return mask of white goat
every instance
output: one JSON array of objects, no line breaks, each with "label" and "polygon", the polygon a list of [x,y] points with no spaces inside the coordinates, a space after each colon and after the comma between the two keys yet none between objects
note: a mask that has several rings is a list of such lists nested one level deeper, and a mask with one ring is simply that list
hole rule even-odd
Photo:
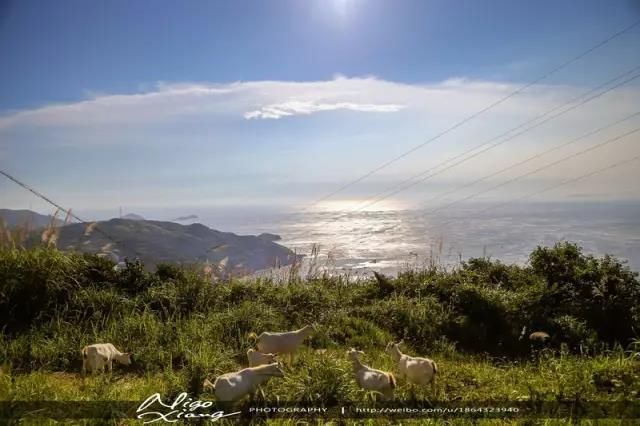
[{"label": "white goat", "polygon": [[[535,354],[536,354],[545,347],[547,346],[551,339],[551,336],[547,333],[543,331],[536,331],[529,334],[528,338],[530,346],[530,350]],[[521,341],[523,340],[527,332],[527,328],[528,327],[524,326],[520,334],[519,339]]]},{"label": "white goat", "polygon": [[290,364],[293,360],[293,356],[302,342],[314,332],[316,331],[315,325],[308,325],[300,329],[289,332],[263,332],[258,336],[254,333],[250,333],[248,337],[255,339],[258,350],[263,353],[288,354]]},{"label": "white goat", "polygon": [[276,355],[272,353],[264,353],[257,351],[253,349],[249,349],[247,352],[247,356],[249,364],[249,367],[253,367],[266,364],[270,364],[276,362]]},{"label": "white goat", "polygon": [[396,343],[391,342],[387,344],[385,352],[391,356],[394,361],[398,364],[399,377],[405,378],[410,382],[419,385],[425,385],[431,383],[431,390],[435,393],[436,377],[438,369],[436,363],[432,360],[428,358],[417,357],[413,357],[402,353],[399,347],[402,342]]},{"label": "white goat", "polygon": [[364,355],[364,352],[352,349],[346,352],[353,364],[356,381],[360,387],[366,390],[380,392],[383,396],[384,400],[392,400],[394,391],[396,387],[396,381],[394,376],[392,373],[374,369],[362,363],[359,357]]},{"label": "white goat", "polygon": [[114,360],[119,363],[125,365],[130,365],[132,361],[132,353],[123,353],[116,349],[114,345],[110,343],[102,343],[85,346],[81,351],[83,359],[82,374],[86,374],[87,368],[92,374],[99,370],[104,371],[106,365],[109,372],[112,373],[113,363]]},{"label": "white goat", "polygon": [[550,336],[548,333],[541,331],[536,331],[538,332],[534,332],[529,335],[529,341],[537,344],[544,345],[550,340]]},{"label": "white goat", "polygon": [[258,386],[272,377],[283,377],[284,374],[277,363],[273,363],[256,367],[249,367],[236,372],[227,373],[217,377],[213,384],[209,380],[205,380],[204,386],[213,389],[217,400],[227,402],[236,401],[249,394],[253,398]]}]

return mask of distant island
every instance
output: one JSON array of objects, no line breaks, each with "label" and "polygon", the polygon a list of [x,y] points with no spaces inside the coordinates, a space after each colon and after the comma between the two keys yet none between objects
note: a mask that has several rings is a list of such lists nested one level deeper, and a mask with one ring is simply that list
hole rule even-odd
[{"label": "distant island", "polygon": [[262,233],[258,235],[258,238],[260,238],[267,241],[278,241],[282,239],[280,235],[269,233]]},{"label": "distant island", "polygon": [[197,215],[191,214],[192,215],[185,216],[181,216],[174,219],[172,220],[177,222],[186,221],[195,220],[199,218]]},{"label": "distant island", "polygon": [[144,220],[146,219],[142,216],[134,213],[130,213],[121,217],[121,219],[138,220]]}]

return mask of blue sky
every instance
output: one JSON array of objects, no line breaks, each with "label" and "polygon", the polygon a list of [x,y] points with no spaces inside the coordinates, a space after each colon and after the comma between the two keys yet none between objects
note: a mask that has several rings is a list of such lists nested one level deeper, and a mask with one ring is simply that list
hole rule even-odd
[{"label": "blue sky", "polygon": [[[329,0],[253,1],[163,1],[0,1],[0,166],[75,209],[110,208],[115,205],[135,206],[268,204],[303,205],[401,153],[640,18],[640,4],[635,0],[534,1]],[[526,120],[640,64],[640,26],[460,130],[335,197],[337,202],[361,199],[468,148]],[[399,206],[415,206],[438,192],[591,129],[631,113],[638,104],[637,79],[590,106],[527,135],[508,146],[396,198]],[[543,175],[510,191],[586,171],[595,166],[639,152],[636,139],[622,142],[620,146]],[[620,185],[638,174],[627,168],[558,196],[588,193],[597,198],[604,195],[637,198],[640,194]],[[26,207],[36,200],[4,180],[0,185],[7,207]]]}]

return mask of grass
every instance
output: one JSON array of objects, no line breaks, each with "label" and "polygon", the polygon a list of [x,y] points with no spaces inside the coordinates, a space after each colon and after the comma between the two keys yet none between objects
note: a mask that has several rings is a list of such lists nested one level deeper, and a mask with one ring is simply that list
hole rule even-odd
[{"label": "grass", "polygon": [[[637,397],[640,386],[640,365],[631,357],[623,354],[601,355],[587,358],[570,355],[555,356],[532,361],[502,363],[485,357],[439,353],[429,354],[437,360],[441,372],[434,395],[426,388],[415,388],[401,380],[395,394],[399,400],[430,399],[441,401],[512,401],[569,399],[594,400],[622,400]],[[184,368],[148,374],[128,372],[117,369],[112,377],[102,376],[83,378],[76,372],[60,372],[43,369],[13,376],[13,381],[6,375],[0,382],[0,400],[36,401],[41,400],[68,401],[141,401],[156,392],[166,395],[174,395],[190,387],[190,370]],[[287,400],[314,405],[355,402],[369,402],[372,396],[355,385],[351,367],[342,349],[332,350],[319,354],[311,347],[304,347],[292,366],[285,366],[286,376],[282,379],[272,379],[262,388],[270,400]],[[367,354],[366,362],[376,367],[393,371],[395,366],[383,350],[371,350]],[[598,377],[620,377],[620,386],[598,381]],[[231,370],[242,367],[231,355],[224,360]],[[216,399],[212,394],[202,391],[198,396],[204,400]],[[217,368],[212,365],[205,373],[215,377]]]},{"label": "grass", "polygon": [[[632,357],[623,354],[588,357],[569,355],[542,357],[535,361],[500,362],[486,357],[432,353],[431,357],[438,362],[439,372],[435,396],[426,388],[416,387],[412,392],[411,385],[399,380],[396,399],[436,399],[442,401],[458,401],[555,399],[559,397],[613,400],[637,396],[640,389],[640,365]],[[0,387],[0,400],[88,400],[113,399],[134,400],[143,399],[154,392],[170,393],[185,390],[189,385],[189,370],[182,368],[150,373],[128,371],[124,367],[116,368],[110,381],[104,376],[82,378],[79,371],[56,371],[43,368],[26,373],[4,375]],[[354,382],[352,368],[345,355],[346,350],[336,349],[320,353],[307,345],[301,351],[292,365],[285,365],[285,379],[272,379],[264,388],[266,393],[283,400],[313,402],[352,401],[366,401],[368,397]],[[216,353],[192,353],[200,362],[219,361],[205,370],[208,376],[213,377],[220,373],[245,367],[247,362],[237,360],[233,353],[220,357]],[[381,369],[395,371],[395,365],[382,349],[366,351],[366,363]],[[619,384],[614,383],[616,377],[620,378]]]},{"label": "grass", "polygon": [[[271,380],[261,388],[268,401],[292,401],[312,405],[370,402],[375,396],[358,388],[345,352],[353,346],[366,352],[365,363],[379,369],[398,372],[384,348],[388,341],[404,338],[406,353],[432,357],[440,366],[435,394],[399,379],[396,400],[407,401],[475,402],[490,401],[615,401],[638,400],[640,389],[640,358],[638,340],[624,340],[639,326],[637,276],[610,260],[583,259],[565,246],[541,253],[540,270],[479,259],[449,271],[433,267],[409,272],[383,282],[372,279],[353,282],[341,277],[292,276],[286,283],[265,279],[235,280],[213,284],[195,268],[159,267],[155,274],[132,262],[123,271],[114,271],[112,262],[95,256],[63,253],[51,248],[30,250],[7,248],[0,250],[0,322],[6,324],[0,334],[0,401],[141,401],[157,391],[170,400],[183,391],[206,401],[216,398],[202,388],[202,380],[247,366],[245,353],[252,345],[247,336],[250,331],[291,330],[315,321],[319,324],[317,333],[306,341],[293,365],[285,365],[285,378]],[[134,351],[135,361],[130,367],[115,366],[114,376],[80,377],[80,348],[94,342],[111,342],[124,351]],[[554,337],[549,349],[533,355],[527,343],[517,340],[523,325],[532,325],[548,330]],[[611,314],[630,319],[615,329],[599,326],[600,317]],[[577,418],[535,421],[551,425],[572,423]],[[482,420],[480,424],[515,424],[515,420]],[[264,421],[270,424],[295,424],[295,418]],[[584,287],[591,285],[600,292],[594,301]],[[472,419],[452,418],[450,424],[473,424]],[[620,424],[613,421],[580,420],[584,424]],[[374,418],[356,424],[386,424],[387,420]],[[29,422],[48,424],[46,419],[33,419]],[[580,282],[581,288],[570,287],[572,282]]]}]

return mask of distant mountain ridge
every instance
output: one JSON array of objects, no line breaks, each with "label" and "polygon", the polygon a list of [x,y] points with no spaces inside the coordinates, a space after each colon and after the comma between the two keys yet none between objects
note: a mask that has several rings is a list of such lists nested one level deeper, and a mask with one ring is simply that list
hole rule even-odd
[{"label": "distant mountain ridge", "polygon": [[[30,210],[22,210],[0,209],[0,219],[2,219],[9,228],[19,227],[28,225],[31,228],[40,228],[49,226],[54,216],[40,214]],[[54,223],[57,227],[63,224],[63,220],[56,218]]]},{"label": "distant mountain ridge", "polygon": [[[121,261],[126,257],[132,259],[137,257],[147,265],[152,266],[159,263],[173,263],[210,262],[216,264],[220,263],[225,264],[228,271],[249,273],[278,265],[287,265],[293,262],[295,255],[292,251],[271,241],[253,236],[241,236],[233,233],[214,230],[200,224],[183,225],[171,222],[123,219],[113,219],[106,221],[97,222],[96,226],[103,232],[93,232],[86,236],[86,224],[69,224],[60,229],[57,245],[59,249],[116,255]],[[112,237],[114,241],[106,237],[104,233]]]},{"label": "distant mountain ridge", "polygon": [[[137,219],[116,218],[89,225],[85,223],[74,223],[63,225],[62,221],[58,221],[58,234],[56,245],[60,250],[103,254],[117,261],[138,258],[147,266],[152,268],[159,263],[181,263],[208,262],[225,266],[225,270],[234,274],[249,273],[270,268],[276,265],[290,265],[294,260],[296,255],[290,250],[272,241],[280,236],[272,235],[268,238],[217,231],[199,223],[184,225],[172,222]],[[48,226],[52,217],[25,210],[18,211],[2,209],[0,215],[8,223],[21,224],[23,218],[31,218],[34,222],[33,229]],[[28,246],[41,244],[41,231],[34,231],[27,243]]]},{"label": "distant mountain ridge", "polygon": [[144,220],[146,219],[142,216],[134,213],[130,213],[121,217],[122,219],[139,220]]}]

